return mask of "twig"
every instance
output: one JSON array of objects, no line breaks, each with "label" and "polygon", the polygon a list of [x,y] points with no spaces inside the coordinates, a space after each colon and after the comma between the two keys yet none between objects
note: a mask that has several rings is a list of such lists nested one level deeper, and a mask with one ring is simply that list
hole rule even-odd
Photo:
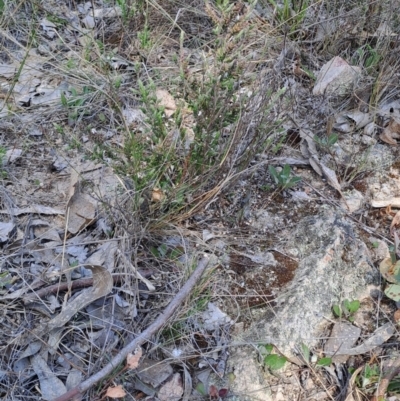
[{"label": "twig", "polygon": [[378,385],[375,396],[373,397],[371,401],[383,401],[385,398],[385,394],[389,385],[391,380],[400,372],[400,357],[397,357],[393,362],[390,367],[389,369],[383,377]]},{"label": "twig", "polygon": [[[37,300],[38,298],[42,298],[50,294],[54,294],[68,290],[68,282],[63,282],[45,287],[24,296],[23,301],[25,304]],[[71,289],[76,289],[88,287],[93,285],[93,277],[86,277],[88,278],[83,278],[72,281],[72,285]],[[126,274],[113,274],[113,279],[114,283],[118,283],[122,281],[126,276]],[[148,269],[149,270],[139,270],[139,273],[145,278],[149,278],[154,272]]]},{"label": "twig", "polygon": [[54,401],[68,401],[81,394],[103,379],[108,375],[119,365],[126,359],[127,355],[135,350],[135,348],[147,341],[162,327],[189,294],[203,273],[208,263],[208,258],[204,258],[199,261],[198,265],[192,275],[181,289],[175,296],[160,316],[145,330],[126,346],[104,367],[98,372],[77,386],[73,388],[61,396],[56,398]]}]

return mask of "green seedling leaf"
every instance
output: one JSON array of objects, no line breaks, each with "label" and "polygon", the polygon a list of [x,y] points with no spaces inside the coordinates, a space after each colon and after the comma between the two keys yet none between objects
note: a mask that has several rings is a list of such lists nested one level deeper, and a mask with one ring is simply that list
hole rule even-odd
[{"label": "green seedling leaf", "polygon": [[266,353],[267,354],[271,354],[272,350],[273,352],[273,347],[275,347],[271,344],[265,344],[267,345],[263,345],[262,348],[264,348]]},{"label": "green seedling leaf", "polygon": [[389,392],[394,392],[394,391],[398,392],[400,389],[400,381],[399,379],[395,379],[389,383],[387,390]]},{"label": "green seedling leaf", "polygon": [[287,360],[286,357],[276,354],[271,354],[267,356],[266,356],[264,360],[264,363],[266,367],[273,371],[281,369],[285,364]]},{"label": "green seedling leaf", "polygon": [[207,392],[203,383],[201,382],[200,382],[196,385],[195,390],[198,392],[203,396],[206,396],[207,394]]},{"label": "green seedling leaf", "polygon": [[396,253],[394,249],[394,247],[392,247],[388,248],[390,249],[390,256],[392,264],[395,264],[397,259],[396,257]]},{"label": "green seedling leaf", "polygon": [[331,146],[335,144],[338,140],[338,136],[335,132],[334,134],[331,134],[328,138],[328,145]]},{"label": "green seedling leaf", "polygon": [[68,101],[64,93],[62,91],[61,94],[61,102],[64,107],[68,107]]},{"label": "green seedling leaf", "polygon": [[308,363],[310,362],[310,351],[308,347],[304,344],[301,344],[301,349],[302,357],[303,357],[305,362]]},{"label": "green seedling leaf", "polygon": [[290,166],[287,164],[285,164],[282,171],[280,175],[281,175],[281,177],[287,180],[289,178],[290,174]]},{"label": "green seedling leaf", "polygon": [[350,313],[354,313],[359,309],[360,305],[360,301],[356,300],[355,300],[348,302],[348,304],[346,306],[349,312]]},{"label": "green seedling leaf", "polygon": [[332,358],[326,357],[319,359],[317,363],[317,366],[330,366],[332,363]]},{"label": "green seedling leaf", "polygon": [[400,300],[400,284],[390,284],[384,291],[386,296],[391,299],[395,301],[395,302],[399,302]]},{"label": "green seedling leaf", "polygon": [[377,242],[372,242],[372,247],[374,248],[378,248],[379,247],[379,243]]},{"label": "green seedling leaf", "polygon": [[273,166],[269,166],[268,168],[269,172],[276,184],[279,184],[279,180],[277,171]]},{"label": "green seedling leaf", "polygon": [[151,246],[150,249],[151,254],[155,257],[157,258],[160,257],[160,254],[157,248],[153,246]]},{"label": "green seedling leaf", "polygon": [[341,317],[342,313],[341,309],[339,305],[334,305],[332,308],[333,312],[336,317]]}]

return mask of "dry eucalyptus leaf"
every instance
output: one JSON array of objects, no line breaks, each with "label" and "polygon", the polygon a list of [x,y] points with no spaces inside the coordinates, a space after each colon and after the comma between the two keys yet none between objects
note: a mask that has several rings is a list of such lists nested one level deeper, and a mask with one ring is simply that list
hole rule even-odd
[{"label": "dry eucalyptus leaf", "polygon": [[[11,212],[13,216],[18,216],[24,214],[32,214],[53,215],[63,215],[66,213],[62,210],[59,210],[54,208],[40,205],[33,205],[23,208],[12,208],[10,212]],[[7,213],[8,215],[8,211],[0,211],[0,214],[3,214]]]},{"label": "dry eucalyptus leaf", "polygon": [[334,355],[358,355],[368,353],[372,351],[375,348],[385,343],[395,332],[395,328],[393,324],[389,322],[375,330],[371,337],[369,338],[360,345],[356,347],[342,351],[339,349]]},{"label": "dry eucalyptus leaf", "polygon": [[127,357],[127,365],[129,369],[136,369],[139,365],[140,358],[142,357],[143,352],[141,347],[139,347],[135,350],[135,354],[129,353]]},{"label": "dry eucalyptus leaf", "polygon": [[65,307],[58,315],[38,329],[34,331],[34,334],[41,335],[48,332],[63,326],[78,312],[83,309],[94,301],[110,293],[113,287],[113,279],[111,273],[102,266],[88,265],[84,265],[85,268],[92,270],[93,276],[93,287],[84,290],[77,296],[68,302]]},{"label": "dry eucalyptus leaf", "polygon": [[400,208],[400,199],[399,197],[396,197],[392,198],[384,200],[372,200],[371,202],[371,206],[377,208],[383,208],[389,206],[389,205],[393,207]]},{"label": "dry eucalyptus leaf", "polygon": [[183,388],[182,381],[181,377],[179,373],[175,373],[170,380],[161,387],[158,393],[158,397],[160,401],[179,401],[182,396],[183,392]]},{"label": "dry eucalyptus leaf", "polygon": [[[330,336],[327,342],[324,347],[324,352],[328,355],[333,355],[334,362],[339,363],[345,363],[347,358],[346,350],[351,349],[358,339],[361,333],[361,329],[345,321],[340,321],[335,323]],[[345,355],[336,356],[335,354],[339,351]]]},{"label": "dry eucalyptus leaf", "polygon": [[398,211],[394,217],[391,223],[390,228],[390,232],[392,236],[393,234],[393,232],[396,227],[399,226],[400,222],[400,211]]},{"label": "dry eucalyptus leaf", "polygon": [[393,146],[397,145],[397,141],[395,139],[394,140],[391,132],[387,127],[382,133],[379,137],[382,141],[390,145],[394,145]]},{"label": "dry eucalyptus leaf", "polygon": [[11,221],[7,222],[0,222],[0,244],[5,242],[9,240],[13,235],[16,231],[16,227],[14,223]]},{"label": "dry eucalyptus leaf", "polygon": [[159,104],[165,108],[164,113],[165,111],[165,114],[168,118],[172,116],[175,112],[177,107],[174,99],[169,93],[169,92],[163,89],[159,89],[157,90],[156,91],[156,96],[159,103]]},{"label": "dry eucalyptus leaf", "polygon": [[22,150],[20,149],[15,149],[15,148],[7,151],[5,155],[2,159],[3,161],[3,165],[6,165],[13,162],[19,158],[20,158],[22,154]]},{"label": "dry eucalyptus leaf", "polygon": [[121,398],[126,396],[126,393],[123,388],[122,385],[120,385],[113,387],[109,387],[106,392],[105,396],[112,398]]},{"label": "dry eucalyptus leaf", "polygon": [[391,145],[397,145],[397,141],[394,139],[396,139],[400,138],[400,121],[392,116],[388,126],[384,129],[383,133],[380,135],[380,139],[384,142]]},{"label": "dry eucalyptus leaf", "polygon": [[96,214],[96,204],[95,200],[88,195],[82,193],[79,189],[77,184],[74,188],[75,188],[75,193],[71,197],[68,202],[66,210],[66,214],[68,217],[67,225],[68,231],[72,234],[76,234],[85,228],[89,225],[95,220]]},{"label": "dry eucalyptus leaf", "polygon": [[59,397],[67,392],[66,386],[64,384],[52,371],[48,366],[45,360],[38,354],[31,358],[31,362],[33,369],[38,377],[40,383],[41,397],[45,400],[52,401],[56,398]]},{"label": "dry eucalyptus leaf", "polygon": [[369,113],[365,113],[358,110],[353,110],[355,111],[349,112],[345,115],[349,118],[355,122],[355,128],[357,129],[364,128],[365,126],[373,121],[373,116]]}]

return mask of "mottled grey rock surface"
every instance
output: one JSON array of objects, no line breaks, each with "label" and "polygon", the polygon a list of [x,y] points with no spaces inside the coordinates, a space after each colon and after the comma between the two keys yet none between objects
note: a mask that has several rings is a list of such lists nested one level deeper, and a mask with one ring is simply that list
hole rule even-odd
[{"label": "mottled grey rock surface", "polygon": [[[238,372],[232,390],[242,394],[241,400],[262,399],[266,400],[270,399],[268,384],[259,379],[262,375],[262,368],[251,352],[256,344],[273,343],[284,355],[296,361],[296,350],[302,343],[310,347],[318,345],[322,336],[326,336],[325,330],[329,324],[328,318],[332,318],[332,306],[344,299],[359,299],[361,293],[365,293],[367,285],[378,282],[379,274],[370,261],[368,249],[358,235],[356,226],[342,212],[323,206],[320,214],[302,219],[288,237],[285,251],[298,259],[299,263],[294,279],[277,297],[274,307],[269,310],[242,335],[236,339],[235,344],[248,344],[232,349],[229,369],[234,372]],[[249,393],[255,391],[255,385],[259,391],[250,396],[244,396],[246,386],[249,386]],[[250,372],[257,380],[251,381],[246,372]]]}]

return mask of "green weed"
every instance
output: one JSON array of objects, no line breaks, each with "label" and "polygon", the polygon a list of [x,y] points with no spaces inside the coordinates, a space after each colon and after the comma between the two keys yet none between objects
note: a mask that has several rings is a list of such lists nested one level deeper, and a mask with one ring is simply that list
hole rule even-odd
[{"label": "green weed", "polygon": [[273,371],[281,369],[285,365],[287,361],[286,357],[280,354],[273,353],[274,347],[272,344],[268,344],[259,347],[259,350],[265,367],[270,370]]},{"label": "green weed", "polygon": [[299,29],[305,17],[307,9],[309,6],[309,0],[283,0],[283,5],[278,4],[275,0],[268,0],[270,4],[274,7],[275,17],[278,23],[282,25],[289,28],[289,34]]},{"label": "green weed", "polygon": [[332,312],[333,310],[334,315],[340,318],[344,318],[350,321],[350,322],[354,321],[354,317],[352,315],[357,312],[360,306],[360,301],[356,300],[351,301],[347,299],[344,299],[341,304],[337,304],[332,307]]},{"label": "green weed", "polygon": [[270,165],[268,168],[271,176],[273,180],[277,186],[279,190],[285,190],[294,186],[299,182],[301,181],[301,177],[292,176],[291,173],[291,169],[290,167],[287,163],[282,169],[281,171],[276,171],[278,170],[274,167]]}]

